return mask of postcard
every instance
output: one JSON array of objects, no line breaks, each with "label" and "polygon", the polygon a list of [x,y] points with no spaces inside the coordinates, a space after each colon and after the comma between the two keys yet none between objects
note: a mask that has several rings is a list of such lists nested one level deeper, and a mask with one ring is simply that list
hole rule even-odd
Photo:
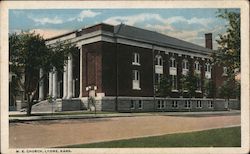
[{"label": "postcard", "polygon": [[244,1],[97,1],[2,1],[1,6],[1,109],[1,154],[13,153],[17,154],[36,153],[166,153],[249,153],[249,21],[249,3]]}]

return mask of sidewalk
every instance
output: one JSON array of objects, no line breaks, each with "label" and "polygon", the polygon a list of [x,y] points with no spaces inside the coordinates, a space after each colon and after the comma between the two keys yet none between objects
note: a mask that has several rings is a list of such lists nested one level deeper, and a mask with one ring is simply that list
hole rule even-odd
[{"label": "sidewalk", "polygon": [[[22,112],[10,112],[10,115],[19,115],[21,116],[10,117],[9,118],[9,122],[14,122],[31,121],[50,120],[58,120],[77,119],[84,119],[99,118],[103,118],[122,117],[128,117],[147,116],[196,116],[223,115],[223,116],[228,115],[238,115],[240,114],[240,110],[232,110],[230,111],[223,111],[203,112],[158,112],[138,113],[109,113],[101,114],[103,113],[91,114],[84,114],[81,112],[88,112],[86,111],[76,111],[70,112],[69,111],[69,115],[65,114],[66,115],[48,115],[34,116],[26,117],[21,115],[26,114]],[[74,115],[70,114],[70,113],[75,113]],[[42,113],[40,112],[35,112],[38,113]],[[76,113],[79,112],[79,114]]]}]

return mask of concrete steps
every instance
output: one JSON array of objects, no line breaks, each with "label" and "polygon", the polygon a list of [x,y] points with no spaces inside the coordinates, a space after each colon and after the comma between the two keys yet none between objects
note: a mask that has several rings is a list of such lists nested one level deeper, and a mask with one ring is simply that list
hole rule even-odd
[{"label": "concrete steps", "polygon": [[57,101],[53,103],[49,103],[47,100],[43,100],[45,101],[42,101],[34,105],[33,104],[32,111],[33,112],[52,112],[53,109],[53,112],[60,111],[61,111],[60,108],[60,106],[61,102],[57,100]]}]

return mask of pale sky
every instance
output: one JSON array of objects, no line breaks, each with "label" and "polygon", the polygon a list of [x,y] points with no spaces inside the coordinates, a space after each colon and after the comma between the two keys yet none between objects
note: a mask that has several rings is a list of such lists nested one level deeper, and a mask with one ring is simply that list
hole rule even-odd
[{"label": "pale sky", "polygon": [[[49,9],[15,10],[9,10],[9,29],[10,33],[24,31],[35,31],[40,34],[45,38],[47,38],[62,34],[66,32],[72,31],[99,23],[105,23],[113,25],[116,25],[121,23],[146,29],[159,32],[170,36],[194,43],[201,46],[205,46],[204,33],[213,33],[213,45],[215,50],[217,48],[217,44],[215,40],[218,39],[218,34],[224,34],[226,31],[226,27],[227,21],[217,17],[217,9],[53,9],[47,10]],[[239,9],[232,9],[235,11],[239,11]]]}]

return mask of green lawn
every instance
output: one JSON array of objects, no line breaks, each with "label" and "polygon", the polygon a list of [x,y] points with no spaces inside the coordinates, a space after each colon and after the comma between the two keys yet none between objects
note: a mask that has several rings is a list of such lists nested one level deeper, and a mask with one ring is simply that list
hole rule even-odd
[{"label": "green lawn", "polygon": [[241,145],[241,132],[240,127],[232,127],[230,128],[225,128],[202,131],[187,133],[172,134],[160,136],[148,137],[123,140],[104,142],[88,144],[74,145],[63,147],[66,148],[115,148],[138,147],[240,147]]}]

